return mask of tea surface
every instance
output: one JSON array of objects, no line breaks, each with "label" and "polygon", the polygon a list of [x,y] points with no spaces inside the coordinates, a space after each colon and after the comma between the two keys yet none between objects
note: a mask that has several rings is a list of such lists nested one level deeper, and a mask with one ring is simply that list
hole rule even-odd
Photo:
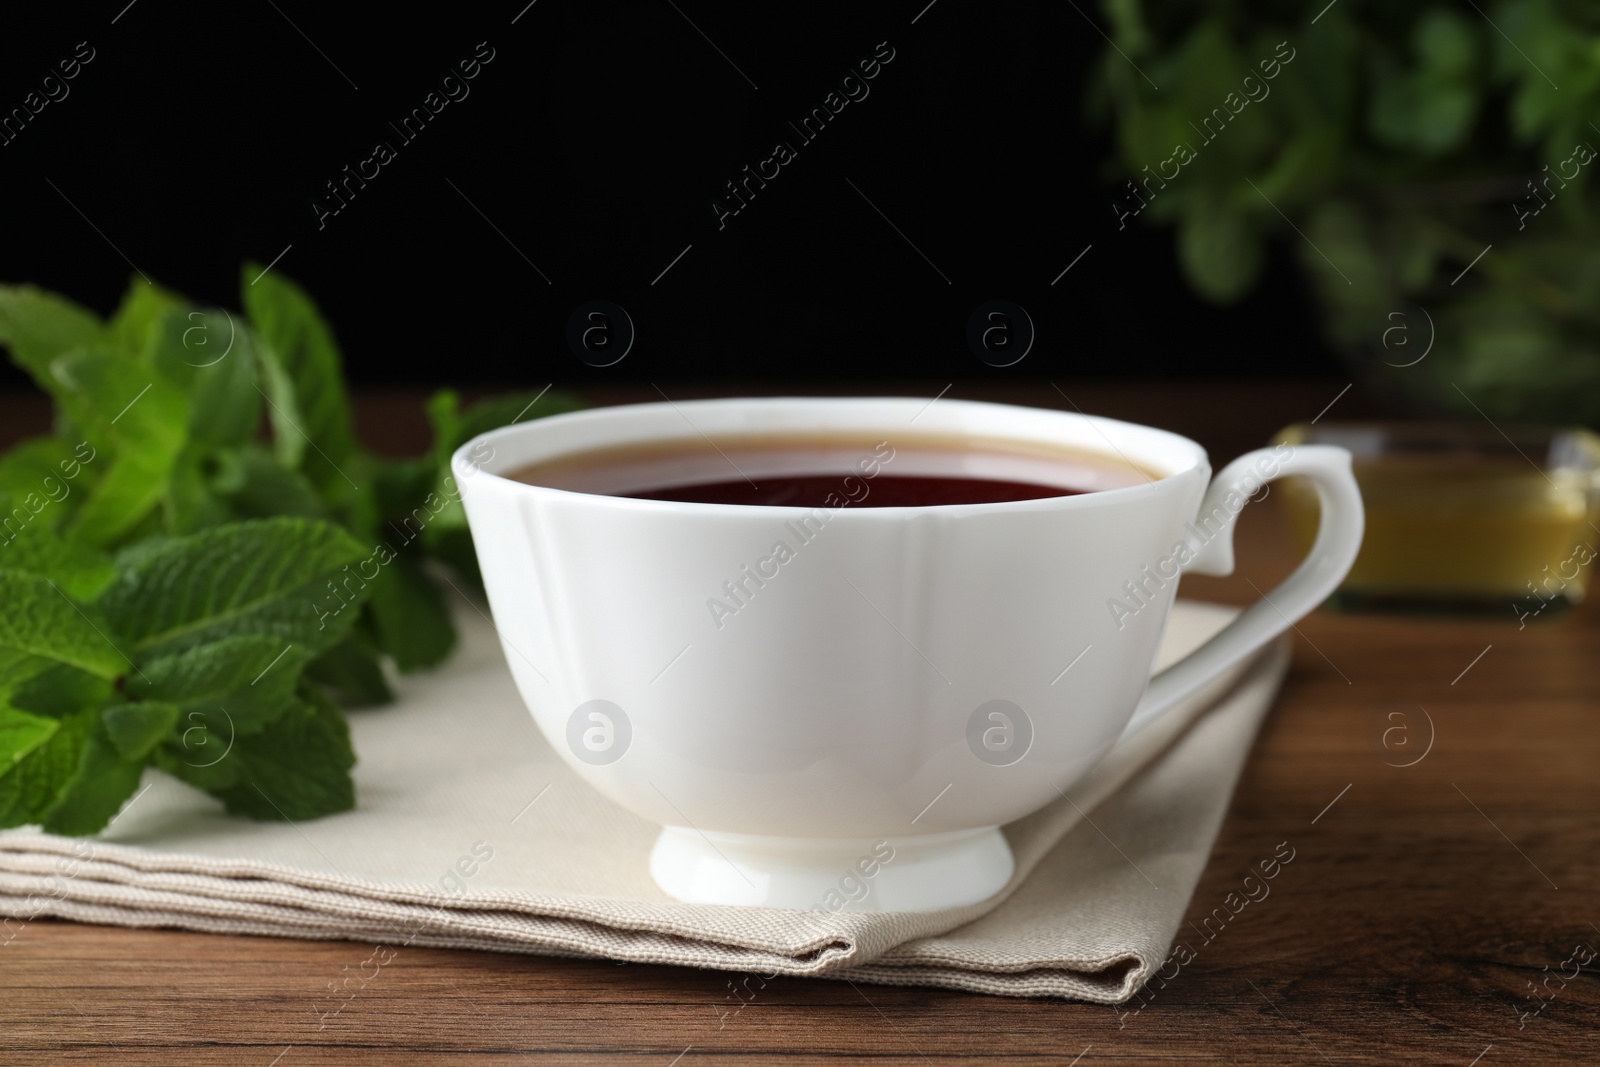
[{"label": "tea surface", "polygon": [[898,435],[890,441],[849,434],[730,435],[653,441],[575,453],[519,468],[506,476],[531,484],[571,491],[653,500],[798,507],[888,507],[1000,502],[1072,495],[1141,484],[1154,477],[1121,459],[1038,442],[946,435]]}]

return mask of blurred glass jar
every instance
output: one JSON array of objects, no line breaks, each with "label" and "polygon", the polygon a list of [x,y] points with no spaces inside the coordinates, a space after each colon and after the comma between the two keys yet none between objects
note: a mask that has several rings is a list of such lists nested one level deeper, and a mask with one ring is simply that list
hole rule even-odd
[{"label": "blurred glass jar", "polygon": [[[1329,444],[1349,448],[1366,507],[1366,533],[1360,555],[1328,606],[1344,610],[1513,613],[1522,621],[1556,616],[1583,598],[1600,546],[1600,438],[1587,430],[1507,427],[1504,433],[1489,424],[1425,423],[1296,424],[1281,431],[1275,441],[1291,444]],[[1287,479],[1283,491],[1296,537],[1308,551],[1317,528],[1318,504],[1313,490],[1298,479]]]}]

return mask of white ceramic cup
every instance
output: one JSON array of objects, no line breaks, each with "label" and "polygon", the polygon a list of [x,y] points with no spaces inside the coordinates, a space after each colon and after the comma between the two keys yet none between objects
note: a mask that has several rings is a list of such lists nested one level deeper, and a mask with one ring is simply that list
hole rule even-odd
[{"label": "white ceramic cup", "polygon": [[[1214,480],[1203,448],[1166,431],[1074,413],[954,400],[773,398],[663,403],[593,409],[509,426],[468,441],[453,458],[497,630],[520,692],[549,743],[585,781],[621,806],[663,825],[650,865],[657,884],[678,900],[833,910],[930,910],[980,901],[1005,886],[1014,864],[1000,827],[1057,799],[1118,742],[1285,630],[1333,592],[1361,544],[1364,514],[1346,450],[1313,444],[1254,451],[1234,461]],[[997,438],[1122,458],[1152,474],[1150,482],[1079,495],[998,503],[820,509],[644,500],[539,487],[502,476],[528,464],[611,446],[818,431],[887,442],[936,434]],[[1267,480],[1302,475],[1320,494],[1322,523],[1311,554],[1289,578],[1196,651],[1152,679],[1149,674],[1181,573],[1229,574],[1235,516]]]}]

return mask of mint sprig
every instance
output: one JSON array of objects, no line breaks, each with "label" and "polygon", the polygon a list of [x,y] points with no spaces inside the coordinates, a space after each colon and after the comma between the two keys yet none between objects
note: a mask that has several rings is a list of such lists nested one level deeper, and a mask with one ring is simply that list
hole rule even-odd
[{"label": "mint sprig", "polygon": [[425,456],[398,461],[374,457],[358,445],[336,338],[308,296],[283,275],[246,263],[241,288],[246,314],[202,306],[139,279],[110,320],[32,285],[0,286],[0,344],[57,404],[56,432],[18,443],[0,455],[0,712],[0,828],[33,823],[66,835],[96,833],[118,814],[152,766],[213,795],[232,813],[259,819],[305,819],[348,809],[355,804],[349,729],[334,699],[370,705],[391,699],[389,674],[437,666],[456,644],[440,567],[454,566],[458,588],[476,584],[476,565],[447,457],[476,432],[578,406],[561,396],[508,396],[464,411],[453,392],[429,403],[436,443]]}]

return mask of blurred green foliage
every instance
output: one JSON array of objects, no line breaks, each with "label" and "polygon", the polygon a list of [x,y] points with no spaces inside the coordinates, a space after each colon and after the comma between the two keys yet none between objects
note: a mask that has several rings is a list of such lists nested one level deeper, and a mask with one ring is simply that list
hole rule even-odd
[{"label": "blurred green foliage", "polygon": [[[1164,186],[1151,182],[1142,219],[1176,227],[1179,264],[1193,289],[1218,304],[1237,301],[1257,283],[1268,238],[1288,239],[1321,301],[1329,341],[1369,373],[1373,384],[1433,412],[1474,415],[1463,393],[1494,417],[1600,424],[1600,241],[1592,157],[1600,145],[1600,4],[1589,0],[1503,0],[1472,5],[1339,0],[1327,8],[1278,0],[1101,0],[1111,39],[1089,90],[1090,113],[1115,128],[1120,211],[1139,207],[1126,186],[1187,141],[1198,155]],[[1211,141],[1195,125],[1253,84],[1270,92],[1241,109]],[[1268,82],[1262,66],[1284,43],[1295,56]],[[1412,364],[1432,339],[1430,356]]]},{"label": "blurred green foliage", "polygon": [[0,828],[33,823],[65,835],[95,833],[118,815],[152,766],[214,796],[230,811],[250,818],[296,820],[346,810],[356,804],[349,730],[337,704],[376,704],[392,699],[385,667],[403,673],[437,666],[456,644],[449,606],[479,575],[450,455],[473,436],[499,426],[576,408],[573,398],[547,392],[492,398],[463,410],[455,392],[440,392],[428,403],[434,445],[421,457],[391,460],[361,448],[334,334],[309,296],[284,276],[247,263],[241,277],[242,314],[202,305],[138,278],[110,319],[34,285],[0,285],[0,345],[56,403],[55,429],[0,451],[0,758]]}]

